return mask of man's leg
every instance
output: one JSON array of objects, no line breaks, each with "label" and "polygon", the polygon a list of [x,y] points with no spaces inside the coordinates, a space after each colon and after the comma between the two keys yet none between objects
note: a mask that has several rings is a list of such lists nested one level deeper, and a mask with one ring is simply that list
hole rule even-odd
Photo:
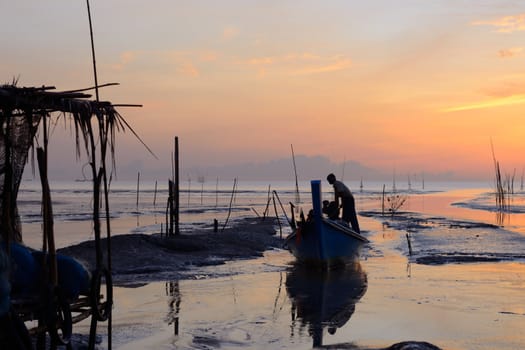
[{"label": "man's leg", "polygon": [[355,201],[353,197],[352,195],[352,197],[345,199],[345,202],[343,208],[343,219],[347,222],[349,222],[352,228],[355,232],[360,233],[360,230],[356,212],[355,207]]}]

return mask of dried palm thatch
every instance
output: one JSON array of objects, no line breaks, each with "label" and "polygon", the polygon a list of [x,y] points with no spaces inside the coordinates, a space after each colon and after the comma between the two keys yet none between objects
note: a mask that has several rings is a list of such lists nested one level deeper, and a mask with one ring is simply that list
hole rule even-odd
[{"label": "dried palm thatch", "polygon": [[[52,86],[32,87],[17,87],[15,83],[0,86],[0,225],[2,236],[20,241],[22,237],[19,224],[17,218],[16,199],[24,168],[27,162],[30,149],[40,146],[45,149],[47,145],[47,125],[52,117],[69,119],[72,123],[75,134],[77,157],[83,149],[88,155],[93,172],[93,180],[100,179],[106,170],[106,157],[111,156],[111,166],[115,167],[115,137],[117,132],[130,131],[142,142],[138,136],[110,102],[100,102],[88,99],[92,96],[83,92],[90,89],[58,92]],[[137,105],[119,105],[123,106],[139,106]]]}]

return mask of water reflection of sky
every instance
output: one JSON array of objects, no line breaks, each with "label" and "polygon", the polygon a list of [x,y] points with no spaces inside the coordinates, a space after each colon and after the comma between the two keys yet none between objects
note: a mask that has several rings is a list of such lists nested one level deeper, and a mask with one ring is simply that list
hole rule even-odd
[{"label": "water reflection of sky", "polygon": [[[333,334],[344,331],[367,287],[367,275],[358,263],[347,270],[313,272],[289,265],[289,255],[285,252],[275,252],[272,257],[260,258],[277,264],[282,263],[280,271],[245,274],[202,280],[188,280],[153,283],[137,288],[115,288],[119,297],[115,303],[113,332],[115,348],[140,349],[165,348],[169,343],[177,349],[244,348],[273,348],[302,349],[322,345],[323,339],[329,342]],[[138,325],[144,322],[148,323],[146,327],[138,330]],[[240,265],[243,263],[235,262],[230,265]],[[132,342],[133,346],[129,347],[128,342]]]},{"label": "water reflection of sky", "polygon": [[[469,220],[502,226],[506,227],[510,230],[525,234],[525,192],[518,192],[509,197],[510,206],[507,210],[502,212],[497,209],[494,191],[486,188],[476,188],[474,189],[457,189],[448,191],[436,192],[400,192],[399,195],[407,197],[405,202],[399,211],[404,211],[415,212],[427,215],[443,217],[452,219]],[[357,210],[381,210],[382,195],[378,195],[366,200],[357,201],[358,206]],[[386,198],[393,193],[386,193]]]},{"label": "water reflection of sky", "polygon": [[[314,341],[333,345],[382,348],[398,341],[414,339],[429,341],[443,348],[512,349],[524,347],[525,337],[520,330],[525,326],[522,298],[524,266],[520,260],[508,255],[519,254],[523,243],[519,243],[522,225],[515,224],[516,230],[498,226],[493,212],[472,208],[468,205],[454,206],[450,203],[462,203],[474,198],[491,203],[485,190],[472,190],[410,194],[404,210],[412,213],[414,219],[382,224],[386,219],[362,216],[361,221],[373,243],[364,251],[361,263],[366,279],[366,293],[341,307],[351,316],[332,334],[328,330],[331,321],[323,321],[322,301],[309,303],[299,311],[299,306],[322,295],[323,281],[292,283],[305,278],[291,267],[292,256],[286,251],[272,251],[260,259],[233,262],[219,266],[202,268],[196,272],[195,279],[150,284],[137,288],[116,288],[114,332],[116,348],[139,349],[173,348],[182,349],[202,349],[275,348],[298,349],[311,348]],[[460,262],[457,257],[507,254],[510,260],[494,263],[480,259],[475,263]],[[356,195],[359,210],[380,210],[379,197],[375,194],[365,200]],[[441,259],[442,264],[417,263],[417,257],[436,256],[457,258],[453,264]],[[412,237],[414,256],[410,259],[404,235],[408,231]],[[320,319],[322,333],[314,324]],[[333,298],[337,301],[337,292],[328,292]],[[296,287],[302,283],[310,287]]]}]

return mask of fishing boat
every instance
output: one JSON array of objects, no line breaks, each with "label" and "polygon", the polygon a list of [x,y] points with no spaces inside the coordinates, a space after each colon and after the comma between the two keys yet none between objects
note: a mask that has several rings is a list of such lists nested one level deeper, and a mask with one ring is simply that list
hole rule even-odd
[{"label": "fishing boat", "polygon": [[361,247],[365,244],[369,242],[365,237],[351,229],[347,224],[337,220],[331,220],[323,217],[322,208],[321,180],[311,180],[312,206],[313,208],[307,219],[302,218],[297,224],[292,225],[294,231],[286,238],[285,245],[300,263],[330,267],[347,264],[358,259]]}]

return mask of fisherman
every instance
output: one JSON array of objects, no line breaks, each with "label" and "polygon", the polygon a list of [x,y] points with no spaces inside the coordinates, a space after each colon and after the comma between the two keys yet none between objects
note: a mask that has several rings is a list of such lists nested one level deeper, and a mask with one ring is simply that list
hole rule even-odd
[{"label": "fisherman", "polygon": [[355,201],[353,196],[349,188],[341,181],[337,180],[335,175],[331,173],[327,176],[327,180],[334,188],[335,202],[338,208],[342,208],[342,220],[350,224],[352,228],[355,232],[360,233],[359,225],[355,208]]},{"label": "fisherman", "polygon": [[332,201],[325,200],[324,199],[323,204],[322,212],[327,215],[330,220],[338,220],[339,218],[339,213],[340,211],[336,202]]}]

